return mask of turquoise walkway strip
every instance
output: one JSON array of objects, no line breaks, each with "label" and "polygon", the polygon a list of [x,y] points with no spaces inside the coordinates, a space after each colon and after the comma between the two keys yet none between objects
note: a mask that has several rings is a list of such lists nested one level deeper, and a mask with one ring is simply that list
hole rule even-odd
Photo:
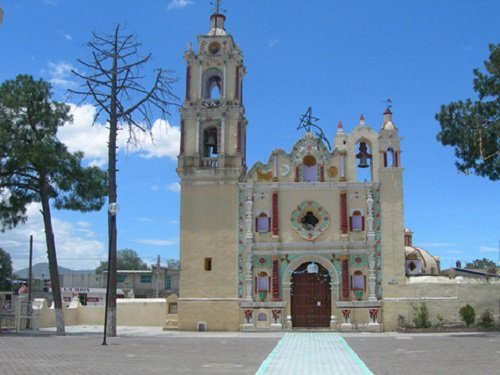
[{"label": "turquoise walkway strip", "polygon": [[318,374],[353,375],[373,375],[373,374],[342,337],[334,333],[326,332],[313,333],[305,332],[295,332],[291,333],[286,333],[259,368],[255,375],[269,375],[282,374],[291,375],[295,374],[308,375]]}]

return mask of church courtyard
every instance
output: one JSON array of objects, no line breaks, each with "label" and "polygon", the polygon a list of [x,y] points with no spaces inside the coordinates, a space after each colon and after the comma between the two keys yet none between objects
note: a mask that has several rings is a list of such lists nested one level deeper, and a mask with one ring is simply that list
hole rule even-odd
[{"label": "church courtyard", "polygon": [[[102,335],[99,327],[74,326],[67,329],[68,335],[64,337],[55,336],[52,332],[28,332],[17,334],[3,332],[0,336],[0,373],[17,374],[36,374],[49,372],[53,374],[159,374],[288,374],[303,373],[301,369],[290,370],[285,363],[279,363],[279,357],[283,358],[287,341],[296,334],[312,340],[319,335],[344,343],[344,350],[351,351],[352,358],[358,357],[358,374],[410,375],[415,374],[467,374],[474,373],[495,374],[500,366],[500,332],[437,334],[363,333],[303,332],[286,333],[196,332],[164,332],[159,327],[148,328],[118,327],[119,337],[109,338],[106,346],[102,346]],[[302,365],[309,369],[308,374],[353,374],[352,370],[347,370],[345,362],[327,360],[336,356],[335,352],[327,357],[317,358],[313,355],[301,359]],[[321,345],[314,350],[322,351]],[[286,350],[293,351],[293,345]]]}]

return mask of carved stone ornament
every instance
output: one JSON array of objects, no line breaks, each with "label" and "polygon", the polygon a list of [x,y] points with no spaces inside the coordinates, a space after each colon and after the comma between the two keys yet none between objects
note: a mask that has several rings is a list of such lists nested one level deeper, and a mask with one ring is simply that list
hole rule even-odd
[{"label": "carved stone ornament", "polygon": [[312,201],[306,201],[297,206],[297,208],[292,212],[291,219],[290,218],[292,227],[297,233],[301,237],[306,240],[312,241],[319,237],[319,235],[329,227],[330,219],[328,212],[316,202]]}]

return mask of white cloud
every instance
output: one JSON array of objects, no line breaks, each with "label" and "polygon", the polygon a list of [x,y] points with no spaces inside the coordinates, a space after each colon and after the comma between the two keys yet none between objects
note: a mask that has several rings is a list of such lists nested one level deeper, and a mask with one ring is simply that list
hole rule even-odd
[{"label": "white cloud", "polygon": [[68,148],[72,152],[80,151],[84,152],[85,158],[93,165],[97,165],[101,166],[107,163],[107,144],[109,133],[107,128],[98,123],[92,125],[96,110],[94,106],[87,104],[79,106],[70,104],[73,123],[66,125],[58,129],[58,137]]},{"label": "white cloud", "polygon": [[169,185],[168,186],[168,190],[172,192],[180,192],[181,188],[180,184],[176,182],[174,183],[173,183]]},{"label": "white cloud", "polygon": [[175,245],[179,243],[178,239],[174,240],[168,240],[148,239],[140,239],[135,241],[137,243],[147,245],[162,247],[165,246]]},{"label": "white cloud", "polygon": [[452,243],[427,242],[429,243],[425,243],[421,244],[421,247],[425,249],[426,248],[439,248],[454,247],[457,245]]},{"label": "white cloud", "polygon": [[63,30],[58,30],[58,33],[64,38],[69,41],[73,40],[72,36],[68,33],[61,31]]},{"label": "white cloud", "polygon": [[186,6],[194,4],[195,3],[191,0],[171,0],[167,7],[168,10],[173,9],[181,9],[186,7]]},{"label": "white cloud", "polygon": [[[106,256],[104,244],[94,239],[95,235],[90,224],[86,222],[81,222],[73,223],[54,218],[52,218],[58,263],[58,265],[74,269],[93,269],[98,265],[100,260],[104,260]],[[10,254],[13,264],[13,269],[17,270],[28,267],[29,247],[29,241],[30,235],[33,235],[33,264],[44,262],[48,262],[46,248],[45,233],[42,216],[40,212],[41,207],[39,203],[34,203],[27,206],[28,221],[13,229],[0,234],[2,248]]]},{"label": "white cloud", "polygon": [[134,152],[138,152],[139,155],[147,159],[163,157],[167,157],[173,160],[177,160],[177,156],[179,151],[180,139],[180,131],[179,127],[174,127],[165,120],[157,119],[153,124],[152,128],[150,133],[137,133],[137,146],[129,145],[127,150]]},{"label": "white cloud", "polygon": [[76,82],[70,79],[72,75],[71,71],[75,69],[71,64],[65,62],[61,62],[57,63],[50,62],[48,63],[49,69],[49,81],[53,86],[65,89],[70,88],[76,88]]},{"label": "white cloud", "polygon": [[[107,144],[109,136],[109,131],[107,127],[100,123],[92,124],[97,109],[93,105],[87,104],[78,106],[70,104],[73,120],[73,124],[67,124],[58,130],[58,136],[61,141],[67,145],[71,152],[82,151],[90,164],[102,166],[107,163]],[[130,153],[136,153],[140,156],[147,159],[166,157],[176,161],[179,148],[180,140],[180,129],[163,120],[158,119],[154,122],[150,133],[144,133],[139,130],[136,133],[137,140],[135,145],[128,144],[128,131],[124,129],[118,132],[118,137],[117,142],[119,150],[126,151]]]},{"label": "white cloud", "polygon": [[499,251],[499,249],[494,247],[486,246],[480,246],[479,248],[479,252],[482,253],[498,253]]},{"label": "white cloud", "polygon": [[269,41],[269,47],[273,48],[274,47],[281,42],[280,41],[279,39],[272,39],[270,40]]}]

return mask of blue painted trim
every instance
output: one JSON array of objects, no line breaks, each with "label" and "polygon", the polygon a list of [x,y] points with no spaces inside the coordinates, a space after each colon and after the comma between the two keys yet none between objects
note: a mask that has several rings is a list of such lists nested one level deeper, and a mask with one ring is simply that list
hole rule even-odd
[{"label": "blue painted trim", "polygon": [[263,362],[259,368],[255,375],[264,375],[267,371],[270,365],[274,358],[278,353],[281,349],[284,340],[287,339],[287,333],[285,333],[285,334],[280,340],[272,351],[268,356]]},{"label": "blue painted trim", "polygon": [[360,369],[364,375],[374,375],[368,368],[365,364],[359,357],[350,347],[346,341],[341,336],[335,335],[337,339],[341,345],[350,356],[353,361],[360,367]]}]

